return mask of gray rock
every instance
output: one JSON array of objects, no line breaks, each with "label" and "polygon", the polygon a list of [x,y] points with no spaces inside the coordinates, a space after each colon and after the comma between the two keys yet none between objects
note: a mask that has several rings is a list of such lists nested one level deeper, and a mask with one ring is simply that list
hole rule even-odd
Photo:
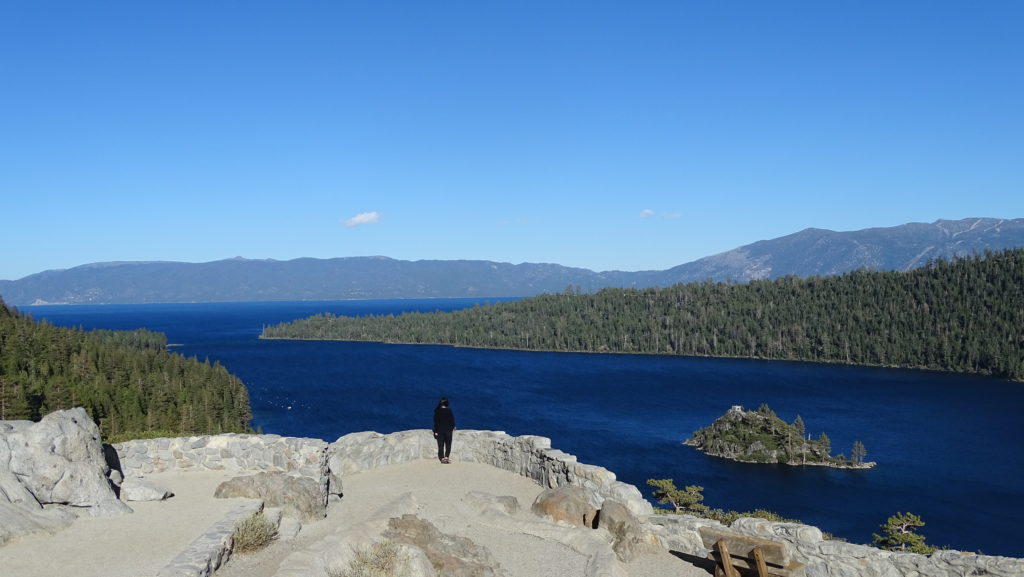
[{"label": "gray rock", "polygon": [[34,496],[23,484],[10,468],[12,452],[9,444],[15,430],[20,430],[32,426],[30,421],[0,421],[0,503],[12,503],[30,510],[42,510],[41,506]]},{"label": "gray rock", "polygon": [[132,508],[122,501],[116,498],[103,501],[84,509],[85,513],[92,517],[98,517],[102,518],[115,517],[134,512]]},{"label": "gray rock", "polygon": [[133,477],[125,478],[121,485],[121,499],[125,501],[160,501],[174,496],[172,491],[143,479]]},{"label": "gray rock", "polygon": [[298,536],[302,529],[302,523],[296,519],[289,517],[285,517],[281,519],[278,529],[278,538],[282,540],[288,540],[293,539]]},{"label": "gray rock", "polygon": [[40,534],[52,534],[64,528],[72,523],[77,516],[65,508],[30,511],[22,507],[10,503],[0,502],[0,547],[13,538],[25,535]]},{"label": "gray rock", "polygon": [[[89,514],[106,516],[132,512],[128,506],[118,500],[107,477],[109,469],[104,456],[98,428],[82,407],[55,412],[45,416],[40,422],[8,421],[0,429],[0,485],[7,501],[33,507],[25,492],[30,493],[37,504],[58,504],[94,509]],[[22,488],[14,486],[11,474]]]},{"label": "gray rock", "polygon": [[268,507],[280,507],[285,515],[292,516],[304,521],[318,520],[326,517],[326,503],[320,491],[320,484],[312,478],[292,476],[282,472],[264,472],[253,475],[235,478],[220,484],[214,493],[216,498],[234,498],[238,497],[262,499]]},{"label": "gray rock", "polygon": [[535,514],[552,517],[555,521],[563,521],[575,525],[590,527],[594,527],[598,510],[590,504],[586,491],[579,487],[573,486],[563,486],[547,489],[539,494],[532,506],[532,510]]},{"label": "gray rock", "polygon": [[603,505],[598,516],[598,527],[606,529],[613,538],[613,549],[619,560],[627,563],[637,558],[642,554],[655,551],[658,546],[657,539],[647,531],[645,531],[639,519],[623,504],[612,500],[606,500]]},{"label": "gray rock", "polygon": [[424,552],[439,576],[450,577],[502,577],[507,575],[487,549],[464,537],[444,534],[431,523],[412,514],[406,514],[398,518],[391,518],[384,536],[397,543],[414,546]]}]

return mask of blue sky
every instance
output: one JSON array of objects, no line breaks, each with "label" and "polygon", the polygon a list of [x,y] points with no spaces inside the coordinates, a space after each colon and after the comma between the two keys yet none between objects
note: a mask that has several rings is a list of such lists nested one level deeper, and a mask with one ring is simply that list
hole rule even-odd
[{"label": "blue sky", "polygon": [[1016,1],[954,2],[689,1],[345,2],[31,2],[0,0],[0,194],[4,207],[0,280],[100,261],[208,261],[234,257],[279,259],[379,255],[402,259],[481,259],[511,262],[549,262],[598,270],[664,269],[738,246],[812,227],[846,230],[979,216],[1024,218],[1024,3]]}]

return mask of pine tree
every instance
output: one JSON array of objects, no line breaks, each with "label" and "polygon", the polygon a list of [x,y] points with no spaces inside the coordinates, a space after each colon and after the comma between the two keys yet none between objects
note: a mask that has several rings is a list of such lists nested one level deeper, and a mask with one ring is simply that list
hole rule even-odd
[{"label": "pine tree", "polygon": [[926,544],[924,536],[914,532],[925,524],[918,516],[908,512],[909,513],[899,513],[888,518],[885,524],[879,526],[885,535],[873,534],[873,544],[882,549],[923,554],[930,554],[938,549]]},{"label": "pine tree", "polygon": [[822,453],[821,457],[827,459],[831,454],[831,444],[830,439],[824,431],[819,435],[818,444],[819,449]]},{"label": "pine tree", "polygon": [[863,444],[859,440],[854,442],[851,452],[851,458],[854,462],[858,463],[862,462],[864,458],[867,454],[867,452]]},{"label": "pine tree", "polygon": [[690,485],[681,490],[676,488],[673,479],[648,479],[647,484],[655,487],[653,494],[660,504],[671,504],[674,508],[676,513],[687,512],[702,512],[708,509],[702,502],[704,498],[702,492],[704,488],[700,486]]},{"label": "pine tree", "polygon": [[[796,438],[797,448],[801,456],[801,462],[805,463],[806,461],[804,436],[806,432],[805,424],[800,415],[797,415],[792,425],[792,434],[791,436]],[[791,456],[792,454],[792,448],[791,450]]]}]

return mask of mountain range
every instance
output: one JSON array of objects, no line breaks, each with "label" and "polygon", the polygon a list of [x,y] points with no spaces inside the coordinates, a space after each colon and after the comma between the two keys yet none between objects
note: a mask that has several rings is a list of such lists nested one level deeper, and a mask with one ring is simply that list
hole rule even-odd
[{"label": "mountain range", "polygon": [[1024,219],[968,218],[841,232],[812,228],[774,239],[764,240],[661,271],[598,271],[541,263],[515,264],[476,260],[432,260],[406,261],[377,256],[322,259],[302,258],[285,261],[236,258],[204,263],[164,262],[112,262],[88,264],[64,270],[50,270],[15,280],[0,280],[0,298],[10,305],[51,304],[123,304],[169,302],[198,302],[475,297],[525,297],[547,292],[562,292],[568,287],[588,292],[607,287],[649,287],[708,280],[738,282],[794,275],[802,277],[839,274],[859,269],[908,270],[925,265],[931,260],[1024,246]]}]

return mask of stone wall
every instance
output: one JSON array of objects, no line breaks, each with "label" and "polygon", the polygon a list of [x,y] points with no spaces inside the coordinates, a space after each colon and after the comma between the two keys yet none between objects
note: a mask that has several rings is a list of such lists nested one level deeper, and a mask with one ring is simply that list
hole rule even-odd
[{"label": "stone wall", "polygon": [[[429,429],[384,433],[362,432],[345,435],[329,445],[320,439],[287,438],[274,435],[226,435],[132,441],[114,446],[126,476],[170,469],[228,469],[243,472],[280,471],[318,478],[324,491],[339,492],[342,477],[378,467],[422,459],[436,459],[436,443]],[[550,438],[529,435],[514,437],[499,431],[457,430],[454,439],[452,457],[457,461],[487,464],[534,480],[543,487],[570,485],[584,488],[596,509],[608,498],[622,503],[642,519],[647,519],[646,525],[666,549],[700,557],[708,555],[699,534],[700,526],[721,526],[718,522],[682,515],[652,515],[653,509],[636,487],[616,480],[615,474],[603,468],[579,463],[575,456],[551,448]],[[885,551],[870,547],[823,539],[818,527],[747,518],[736,521],[729,529],[743,534],[787,542],[793,558],[806,564],[806,577],[963,577],[981,575],[996,577],[1019,577],[1024,575],[1024,559],[980,555],[944,550],[929,556]]]},{"label": "stone wall", "polygon": [[[532,479],[544,488],[572,485],[584,488],[596,509],[606,499],[613,499],[625,505],[636,515],[645,516],[653,512],[652,507],[636,487],[616,480],[615,474],[601,467],[579,463],[575,456],[552,448],[550,438],[528,435],[513,437],[501,431],[457,430],[453,442],[452,456],[455,461],[487,464]],[[385,465],[396,464],[417,459],[436,459],[437,444],[430,430],[421,429],[398,432],[386,435],[374,432],[353,433],[340,438],[330,446],[330,468],[333,474],[341,476]]]},{"label": "stone wall", "polygon": [[325,501],[330,489],[330,478],[327,462],[327,443],[321,439],[286,437],[273,435],[222,434],[222,435],[135,440],[113,445],[119,461],[119,468],[126,477],[137,476],[170,470],[235,470],[246,473],[281,472],[314,478],[320,485]]},{"label": "stone wall", "polygon": [[[806,577],[963,577],[981,575],[996,577],[1019,577],[1024,575],[1024,559],[979,555],[955,551],[939,551],[932,555],[892,552],[866,546],[824,539],[819,528],[800,524],[771,522],[754,518],[743,518],[734,522],[728,529],[743,534],[788,543],[792,558],[806,564]],[[723,526],[717,522],[684,515],[654,515],[649,520],[663,545],[670,550],[703,557],[707,554],[699,534],[701,526]]]}]

